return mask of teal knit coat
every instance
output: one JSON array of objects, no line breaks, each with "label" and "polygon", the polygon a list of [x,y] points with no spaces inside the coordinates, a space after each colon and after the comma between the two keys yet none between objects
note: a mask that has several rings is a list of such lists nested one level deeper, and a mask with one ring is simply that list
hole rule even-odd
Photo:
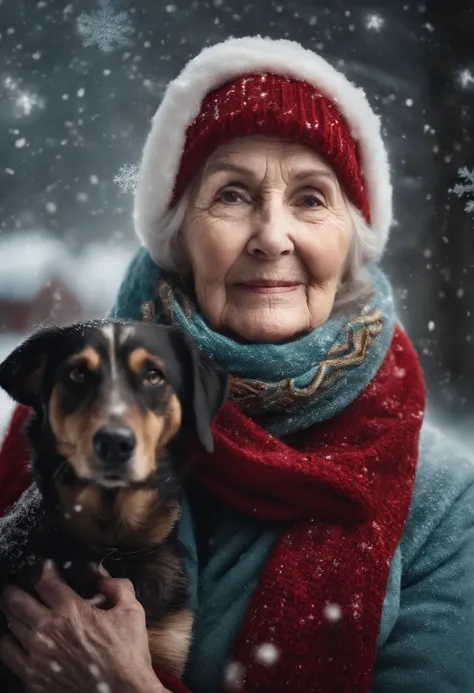
[{"label": "teal knit coat", "polygon": [[[371,693],[474,693],[474,459],[426,421],[421,434],[419,462],[411,507],[402,539],[392,559],[380,627]],[[212,693],[221,679],[226,655],[231,646],[275,538],[271,532],[259,531],[258,521],[233,512],[222,514],[213,537],[214,569],[199,578],[199,595],[193,595],[198,604],[197,629],[194,648],[185,681],[193,693]],[[224,569],[230,576],[243,551],[252,551],[254,559],[246,580],[248,587],[244,594],[236,592],[234,601],[230,605],[220,598],[219,580]],[[196,569],[194,554],[188,554],[189,570]]]}]

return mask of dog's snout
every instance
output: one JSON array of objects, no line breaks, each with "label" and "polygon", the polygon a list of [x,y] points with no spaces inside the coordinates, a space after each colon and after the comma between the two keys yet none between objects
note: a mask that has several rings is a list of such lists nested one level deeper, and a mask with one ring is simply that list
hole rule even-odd
[{"label": "dog's snout", "polygon": [[125,463],[129,460],[133,453],[136,445],[136,439],[134,434],[127,426],[113,424],[109,424],[101,427],[93,437],[93,447],[96,454],[102,461],[110,465]]}]

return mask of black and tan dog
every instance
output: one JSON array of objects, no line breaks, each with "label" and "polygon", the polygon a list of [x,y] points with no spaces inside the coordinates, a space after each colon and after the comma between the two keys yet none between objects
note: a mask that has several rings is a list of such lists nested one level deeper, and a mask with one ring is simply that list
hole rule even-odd
[{"label": "black and tan dog", "polygon": [[[145,323],[99,321],[62,328],[43,329],[15,350],[0,366],[0,386],[19,402],[33,409],[27,432],[32,452],[31,470],[34,482],[10,513],[0,521],[0,589],[7,584],[17,584],[32,592],[45,558],[54,560],[68,584],[85,598],[95,597],[97,576],[89,565],[102,564],[113,577],[129,577],[146,612],[152,663],[180,676],[189,650],[193,618],[189,606],[187,576],[177,545],[176,530],[183,479],[186,473],[190,444],[203,445],[211,452],[213,445],[210,424],[226,398],[228,376],[214,367],[197,351],[185,333],[178,329]],[[21,690],[16,684],[1,684],[1,691]],[[6,682],[6,672],[0,671],[0,681]]]}]

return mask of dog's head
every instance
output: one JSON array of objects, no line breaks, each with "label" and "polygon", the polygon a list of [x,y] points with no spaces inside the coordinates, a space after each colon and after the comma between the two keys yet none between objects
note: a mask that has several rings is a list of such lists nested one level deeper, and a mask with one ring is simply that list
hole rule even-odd
[{"label": "dog's head", "polygon": [[227,376],[208,361],[195,347],[186,334],[177,328],[145,323],[96,321],[63,328],[49,328],[39,331],[15,350],[0,366],[0,386],[17,401],[34,409],[41,424],[41,434],[49,435],[61,457],[66,458],[79,479],[110,488],[143,483],[154,476],[164,448],[179,435],[195,433],[208,452],[213,450],[211,422],[225,400],[227,392]]}]

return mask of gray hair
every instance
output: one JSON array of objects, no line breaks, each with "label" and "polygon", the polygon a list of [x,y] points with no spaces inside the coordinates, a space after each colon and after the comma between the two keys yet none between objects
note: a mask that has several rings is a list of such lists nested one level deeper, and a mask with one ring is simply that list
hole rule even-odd
[{"label": "gray hair", "polygon": [[[352,221],[354,233],[348,257],[347,265],[344,277],[336,294],[333,313],[338,312],[351,313],[361,308],[367,301],[373,293],[373,282],[366,265],[379,257],[381,249],[379,235],[369,226],[361,213],[349,200],[343,191],[344,200]],[[153,258],[162,269],[175,271],[183,275],[189,274],[190,269],[179,241],[179,233],[183,225],[191,197],[192,185],[190,185],[177,204],[167,212],[160,225],[160,230],[154,246]]]}]

